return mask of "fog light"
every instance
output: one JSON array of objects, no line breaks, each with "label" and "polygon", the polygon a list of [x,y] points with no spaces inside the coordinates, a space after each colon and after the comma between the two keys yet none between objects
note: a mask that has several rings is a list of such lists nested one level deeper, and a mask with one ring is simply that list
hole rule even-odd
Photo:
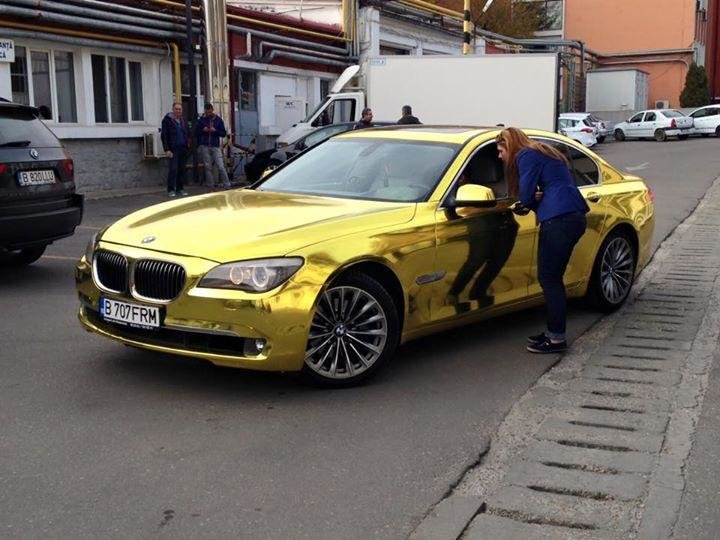
[{"label": "fog light", "polygon": [[265,349],[266,345],[266,339],[246,339],[244,347],[244,356],[257,356],[263,353]]}]

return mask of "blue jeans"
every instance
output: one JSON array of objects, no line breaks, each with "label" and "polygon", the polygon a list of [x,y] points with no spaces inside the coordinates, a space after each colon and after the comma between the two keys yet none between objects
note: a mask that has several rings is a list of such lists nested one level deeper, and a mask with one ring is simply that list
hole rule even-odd
[{"label": "blue jeans", "polygon": [[582,236],[586,228],[586,218],[583,212],[574,212],[549,219],[541,223],[540,227],[538,249],[538,280],[545,297],[546,307],[547,329],[546,335],[555,340],[565,340],[566,324],[566,294],[563,277],[574,247]]},{"label": "blue jeans", "polygon": [[183,189],[185,174],[185,168],[188,152],[186,148],[182,147],[172,149],[173,155],[169,162],[167,181],[167,187],[168,191],[180,191]]}]

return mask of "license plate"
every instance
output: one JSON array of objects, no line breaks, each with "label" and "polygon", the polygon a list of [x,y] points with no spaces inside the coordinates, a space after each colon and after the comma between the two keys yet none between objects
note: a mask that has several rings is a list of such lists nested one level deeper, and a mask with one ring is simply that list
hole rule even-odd
[{"label": "license plate", "polygon": [[160,308],[152,306],[147,306],[119,301],[101,297],[99,304],[101,317],[105,320],[133,327],[142,328],[159,328],[161,323],[160,318],[161,317]]},{"label": "license plate", "polygon": [[36,170],[34,171],[22,171],[18,172],[18,182],[20,186],[41,185],[55,183],[55,175],[53,170]]}]

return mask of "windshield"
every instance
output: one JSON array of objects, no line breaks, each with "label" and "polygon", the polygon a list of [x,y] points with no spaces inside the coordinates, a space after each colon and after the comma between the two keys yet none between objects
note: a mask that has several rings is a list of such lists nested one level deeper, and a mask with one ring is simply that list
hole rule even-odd
[{"label": "windshield", "polygon": [[413,202],[425,200],[433,190],[459,149],[459,145],[419,141],[406,141],[371,138],[331,139],[296,158],[286,166],[278,170],[256,189],[262,190],[306,194],[323,196],[399,202]]},{"label": "windshield", "polygon": [[328,96],[318,104],[318,106],[302,121],[306,123],[310,121],[315,114],[322,108],[326,105],[329,100]]}]

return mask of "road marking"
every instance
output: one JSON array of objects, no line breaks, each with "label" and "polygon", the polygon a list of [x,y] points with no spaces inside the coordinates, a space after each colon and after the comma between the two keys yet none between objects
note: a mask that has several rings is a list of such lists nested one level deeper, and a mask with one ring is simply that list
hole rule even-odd
[{"label": "road marking", "polygon": [[628,167],[625,168],[626,171],[631,172],[647,169],[651,163],[645,162],[636,166],[632,166]]},{"label": "road marking", "polygon": [[49,259],[68,260],[75,261],[79,260],[79,257],[56,256],[50,255],[44,255],[40,258],[45,259]]}]

